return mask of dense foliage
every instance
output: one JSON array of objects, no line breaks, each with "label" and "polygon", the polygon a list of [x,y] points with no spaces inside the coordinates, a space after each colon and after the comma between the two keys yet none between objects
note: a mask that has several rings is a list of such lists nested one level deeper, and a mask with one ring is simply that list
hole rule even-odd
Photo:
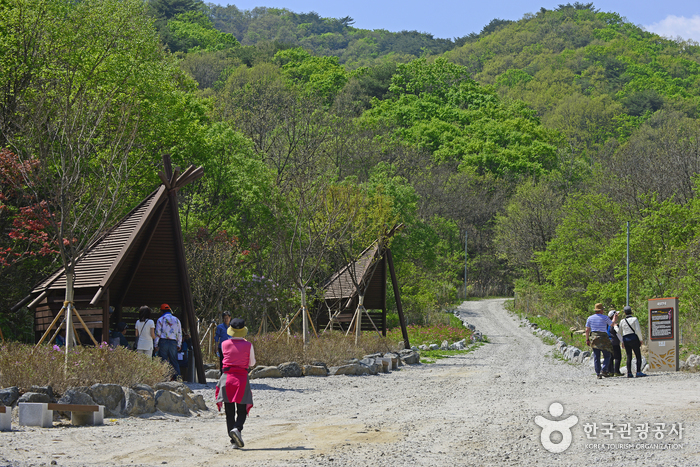
[{"label": "dense foliage", "polygon": [[[159,154],[168,150],[178,165],[201,164],[207,175],[181,192],[182,219],[198,315],[210,320],[222,309],[236,307],[252,328],[279,328],[306,299],[312,304],[326,278],[395,225],[403,224],[391,240],[405,310],[411,322],[423,323],[427,312],[465,295],[511,294],[514,288],[542,301],[542,309],[561,311],[562,320],[578,323],[596,301],[620,308],[625,300],[626,222],[631,222],[631,303],[639,307],[651,296],[677,295],[681,298],[683,335],[693,342],[700,310],[697,265],[700,236],[697,193],[700,158],[700,47],[695,42],[663,39],[626,21],[622,15],[577,2],[523,16],[519,21],[493,20],[479,32],[449,41],[416,32],[354,29],[352,18],[334,19],[266,7],[247,11],[186,0],[124,1],[11,0],[2,4],[0,38],[1,136],[0,251],[1,323],[13,322],[12,338],[26,336],[27,311],[4,312],[28,292],[26,286],[44,275],[61,248],[55,224],[34,219],[53,198],[45,180],[56,180],[61,160],[78,155],[88,162],[75,170],[84,179],[74,205],[87,206],[108,154],[120,154],[128,169],[109,219],[122,214],[155,185]],[[71,120],[93,132],[69,132]],[[74,237],[82,242],[97,233],[92,229]],[[125,31],[107,18],[130,22]],[[396,307],[389,289],[389,309]]]}]

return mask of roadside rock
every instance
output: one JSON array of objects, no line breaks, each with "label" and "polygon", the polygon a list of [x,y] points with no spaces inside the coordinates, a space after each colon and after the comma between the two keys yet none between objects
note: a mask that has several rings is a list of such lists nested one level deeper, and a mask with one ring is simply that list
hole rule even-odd
[{"label": "roadside rock", "polygon": [[400,359],[407,364],[416,364],[420,363],[420,354],[411,350],[402,350],[399,354]]},{"label": "roadside rock", "polygon": [[352,363],[350,364],[344,365],[336,367],[331,367],[329,370],[329,375],[353,375],[358,376],[363,375],[370,374],[370,369],[366,366],[359,363]]},{"label": "roadside rock", "polygon": [[110,417],[121,417],[124,410],[125,402],[125,396],[124,391],[120,385],[114,384],[95,384],[89,388],[87,392],[92,398],[96,404],[105,406],[104,415]]},{"label": "roadside rock", "polygon": [[211,369],[206,371],[205,376],[206,379],[217,379],[217,381],[220,377],[220,371],[216,369]]},{"label": "roadside rock", "polygon": [[167,390],[175,392],[179,394],[192,393],[192,391],[186,384],[179,382],[173,381],[171,382],[162,382],[155,385],[155,390]]},{"label": "roadside rock", "polygon": [[268,378],[281,378],[282,374],[278,367],[274,366],[257,366],[251,371],[249,375],[249,379]]},{"label": "roadside rock", "polygon": [[156,408],[163,412],[179,414],[189,414],[189,410],[183,397],[175,392],[163,389],[161,389],[157,391],[156,390],[155,399]]},{"label": "roadside rock", "polygon": [[28,402],[37,403],[48,403],[52,402],[48,395],[41,393],[31,392],[27,392],[21,396],[17,401],[19,403],[24,403]]},{"label": "roadside rock", "polygon": [[4,389],[0,389],[0,404],[6,406],[14,406],[18,399],[20,395],[18,387],[12,386]]},{"label": "roadside rock", "polygon": [[124,412],[130,416],[136,416],[149,413],[152,413],[156,411],[155,403],[155,399],[152,392],[143,391],[140,393],[130,387],[126,389],[125,405]]},{"label": "roadside rock", "polygon": [[302,367],[296,362],[286,362],[281,364],[277,367],[283,377],[299,377],[303,376]]},{"label": "roadside rock", "polygon": [[52,402],[56,400],[55,395],[51,386],[31,386],[27,392],[30,392],[46,394]]},{"label": "roadside rock", "polygon": [[328,376],[328,370],[325,366],[309,365],[304,365],[302,370],[304,376]]}]

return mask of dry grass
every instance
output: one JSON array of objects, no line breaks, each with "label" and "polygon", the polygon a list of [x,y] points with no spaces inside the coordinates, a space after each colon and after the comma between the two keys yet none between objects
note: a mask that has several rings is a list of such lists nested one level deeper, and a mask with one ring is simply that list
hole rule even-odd
[{"label": "dry grass", "polygon": [[123,348],[113,349],[106,346],[96,347],[77,347],[69,352],[69,365],[67,375],[64,374],[64,350],[44,345],[33,352],[33,346],[14,342],[0,346],[0,387],[16,386],[22,391],[26,391],[32,386],[51,386],[56,393],[61,394],[69,387],[90,386],[97,383],[111,383],[129,387],[141,383],[153,386],[157,383],[170,379],[170,366],[158,359],[149,359],[140,354]]},{"label": "dry grass", "polygon": [[275,366],[285,362],[293,361],[302,364],[310,364],[314,362],[322,362],[329,366],[341,365],[348,360],[354,358],[361,359],[364,355],[382,352],[390,352],[398,350],[398,343],[382,338],[375,333],[363,332],[358,345],[355,346],[354,336],[345,337],[343,333],[337,332],[326,332],[318,338],[311,338],[305,350],[302,339],[299,335],[283,336],[277,339],[277,334],[269,334],[262,336],[250,336],[246,339],[254,344],[257,365]]}]

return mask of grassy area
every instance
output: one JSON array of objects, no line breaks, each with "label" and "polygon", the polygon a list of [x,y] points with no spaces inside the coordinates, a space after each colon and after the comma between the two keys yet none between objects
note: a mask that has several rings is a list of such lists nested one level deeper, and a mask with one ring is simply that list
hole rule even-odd
[{"label": "grassy area", "polygon": [[466,354],[471,352],[475,350],[484,345],[484,342],[476,342],[468,347],[467,349],[461,350],[445,350],[423,351],[420,352],[421,356],[421,362],[426,364],[435,363],[438,359],[447,358],[458,355]]}]

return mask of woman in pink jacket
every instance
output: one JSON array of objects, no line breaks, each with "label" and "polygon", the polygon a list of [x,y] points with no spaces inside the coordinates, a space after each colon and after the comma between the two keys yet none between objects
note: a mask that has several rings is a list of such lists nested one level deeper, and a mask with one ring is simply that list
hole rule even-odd
[{"label": "woman in pink jacket", "polygon": [[224,404],[228,432],[231,439],[231,443],[234,448],[242,448],[244,444],[241,433],[248,413],[253,405],[253,401],[248,378],[248,369],[253,368],[256,362],[252,344],[245,339],[248,330],[243,319],[237,318],[231,321],[227,332],[231,338],[222,343],[223,364],[221,376],[216,389],[216,401],[219,411]]}]

